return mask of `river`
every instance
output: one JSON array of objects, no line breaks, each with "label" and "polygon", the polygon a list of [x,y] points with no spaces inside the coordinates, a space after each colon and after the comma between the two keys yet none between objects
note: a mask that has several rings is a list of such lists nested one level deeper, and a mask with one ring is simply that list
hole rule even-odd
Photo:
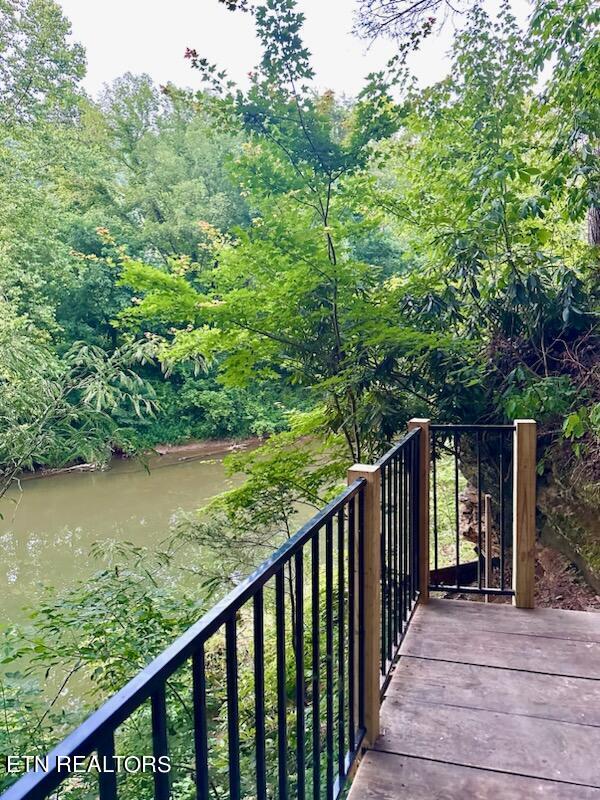
[{"label": "river", "polygon": [[22,480],[20,491],[16,487],[1,501],[0,538],[0,618],[6,623],[22,621],[25,617],[25,608],[34,606],[44,584],[62,588],[77,579],[86,577],[100,567],[90,553],[92,543],[113,539],[151,547],[158,545],[169,534],[169,524],[177,510],[189,511],[199,507],[209,499],[235,485],[241,479],[226,477],[221,456],[200,455],[192,451],[153,456],[144,464],[137,460],[114,459],[106,471],[72,472]]}]

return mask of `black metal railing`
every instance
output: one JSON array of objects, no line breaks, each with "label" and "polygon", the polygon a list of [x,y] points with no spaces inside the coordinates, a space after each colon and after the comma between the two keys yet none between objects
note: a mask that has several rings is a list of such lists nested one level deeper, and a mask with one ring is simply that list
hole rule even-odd
[{"label": "black metal railing", "polygon": [[419,563],[418,499],[419,495],[419,438],[422,432],[415,428],[377,462],[381,472],[381,637],[380,673],[383,693],[390,677],[390,673],[419,595],[418,585]]},{"label": "black metal railing", "polygon": [[[48,769],[29,772],[3,794],[4,800],[33,800],[45,798],[69,778],[69,771],[59,769],[66,760],[96,754],[103,764],[114,762],[118,731],[141,709],[150,707],[144,718],[155,759],[168,757],[172,730],[167,719],[173,698],[168,679],[184,670],[189,679],[191,715],[189,769],[199,800],[279,797],[318,800],[335,798],[341,793],[364,737],[364,553],[365,479],[358,479],[305,525],[253,573],[55,748],[47,758]],[[414,492],[414,437],[410,438],[384,460],[388,485],[383,519],[395,514],[391,548],[386,551],[386,599],[393,604],[390,629],[396,643],[415,597],[414,577],[415,551],[408,531],[413,529],[414,502],[405,503],[400,485],[407,481]],[[207,698],[216,690],[210,684],[216,673],[207,671],[211,640],[224,635],[225,674],[219,688],[223,695],[227,721],[218,738],[226,740],[224,762],[213,770],[210,751],[217,737],[209,736],[215,712],[207,709]],[[102,771],[98,777],[97,794],[101,800],[116,800],[120,790],[116,772]],[[147,796],[167,800],[173,795],[172,775],[157,770]],[[249,672],[254,699],[240,725],[240,679]],[[271,670],[270,653],[275,661],[273,692],[267,692]]]},{"label": "black metal railing", "polygon": [[[72,733],[44,759],[44,767],[27,773],[2,795],[3,800],[44,800],[60,787],[67,789],[66,797],[98,796],[100,800],[117,800],[124,788],[111,764],[120,757],[124,733],[135,729],[141,745],[147,741],[156,764],[177,753],[179,770],[186,770],[183,793],[189,797],[191,780],[197,800],[336,799],[342,792],[364,741],[372,743],[378,732],[378,702],[392,675],[401,644],[420,594],[420,571],[429,555],[430,591],[513,596],[510,553],[512,544],[513,425],[430,425],[429,554],[418,552],[427,540],[426,453],[426,421],[414,420],[418,425],[372,467],[355,466],[356,479],[266,561]],[[176,773],[158,770],[131,795],[173,800],[179,796]],[[94,755],[102,765],[95,786],[79,775],[70,783],[74,758],[85,759]],[[176,702],[187,709],[190,721],[182,730],[172,724]]]},{"label": "black metal railing", "polygon": [[513,467],[513,425],[432,425],[430,429],[431,479],[430,502],[430,590],[455,593],[510,596],[514,594],[512,587],[512,565],[509,555],[512,545],[512,528],[511,524]]}]

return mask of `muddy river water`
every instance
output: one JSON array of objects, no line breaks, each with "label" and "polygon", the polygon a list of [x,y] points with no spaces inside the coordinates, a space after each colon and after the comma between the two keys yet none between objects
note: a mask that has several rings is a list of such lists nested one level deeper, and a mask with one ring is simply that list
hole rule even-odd
[{"label": "muddy river water", "polygon": [[240,478],[226,477],[221,455],[211,456],[204,451],[200,454],[191,451],[150,457],[145,466],[140,461],[115,459],[106,471],[65,473],[22,480],[20,491],[16,487],[1,501],[0,538],[0,618],[5,623],[20,621],[25,617],[24,607],[34,606],[43,584],[61,588],[78,578],[84,578],[100,567],[90,553],[91,544],[111,539],[152,547],[157,545],[169,535],[169,522],[179,509],[190,511],[199,507],[212,497],[233,486]]}]

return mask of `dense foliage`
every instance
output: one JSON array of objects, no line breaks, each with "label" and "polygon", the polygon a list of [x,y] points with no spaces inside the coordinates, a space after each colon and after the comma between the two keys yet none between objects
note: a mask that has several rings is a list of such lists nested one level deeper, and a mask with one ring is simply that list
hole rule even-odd
[{"label": "dense foliage", "polygon": [[[11,670],[3,681],[3,742],[45,749],[88,707],[117,688],[280,540],[293,532],[299,511],[322,505],[341,482],[347,463],[376,457],[413,416],[472,423],[534,416],[542,425],[539,473],[549,480],[548,458],[597,494],[600,441],[599,307],[600,277],[600,11],[585,0],[538,0],[527,30],[520,30],[506,1],[493,19],[481,3],[469,4],[454,43],[451,74],[437,85],[417,90],[404,65],[405,53],[433,29],[425,13],[443,4],[425,2],[390,23],[401,40],[398,58],[368,79],[353,101],[315,90],[310,56],[301,39],[303,17],[292,0],[223,3],[252,17],[263,54],[244,89],[190,47],[185,55],[206,81],[197,95],[169,86],[159,91],[146,76],[123,76],[95,103],[80,90],[84,54],[67,40],[68,27],[52,0],[1,0],[0,51],[5,53],[1,102],[0,266],[0,459],[9,478],[22,466],[99,458],[113,447],[129,450],[192,437],[272,435],[263,449],[231,459],[230,469],[247,474],[247,483],[177,523],[171,540],[155,554],[123,546],[98,555],[106,564],[95,577],[35,609],[30,624],[6,633],[3,656]],[[191,795],[186,676],[172,684],[174,747],[182,764],[177,796]],[[225,768],[224,713],[216,688],[212,702],[217,783]],[[379,33],[378,10],[391,14],[404,5],[363,2],[359,8],[367,36]],[[81,708],[64,708],[52,700],[75,675],[83,684]],[[209,663],[216,687],[223,651],[218,641]],[[241,679],[242,709],[250,708],[252,680]],[[139,719],[122,733],[139,742]],[[48,676],[58,693],[49,698],[42,688]]]},{"label": "dense foliage", "polygon": [[[24,2],[8,0],[1,5],[0,184],[0,297],[6,310],[3,334],[7,336],[10,318],[18,329],[27,331],[28,359],[61,362],[78,347],[95,348],[97,357],[115,358],[121,349],[148,354],[155,326],[130,334],[115,323],[116,316],[132,302],[132,292],[121,285],[112,242],[117,241],[132,256],[164,268],[169,264],[189,275],[201,273],[212,257],[210,243],[214,237],[248,221],[247,206],[226,165],[240,144],[236,136],[216,135],[207,116],[161,92],[147,76],[125,75],[106,88],[95,102],[80,89],[86,63],[82,47],[71,43],[68,24],[52,0]],[[112,447],[123,450],[196,438],[261,435],[283,428],[285,408],[303,404],[303,399],[275,384],[253,393],[226,389],[215,383],[215,369],[196,374],[177,368],[167,378],[158,363],[146,358],[130,366],[144,382],[146,395],[156,397],[156,416],[132,414],[126,403],[119,405],[118,422],[94,451],[82,436],[78,448],[56,431],[52,448],[37,447],[33,458],[20,453],[15,430],[3,419],[1,464],[60,466],[74,460],[102,460]],[[20,375],[15,372],[22,360],[16,358],[11,367],[14,384],[0,383],[1,403],[12,404],[16,392],[27,403],[29,372],[25,361]],[[146,333],[144,348],[132,343]],[[33,407],[27,410],[33,423]]]},{"label": "dense foliage", "polygon": [[[167,279],[163,270],[125,262],[123,277],[144,296],[127,318],[168,317],[177,325],[162,347],[170,359],[219,358],[226,382],[239,385],[282,369],[324,403],[326,429],[342,434],[354,460],[373,453],[414,413],[472,421],[526,415],[573,433],[575,413],[587,431],[597,434],[598,386],[588,368],[597,352],[598,254],[582,233],[587,217],[592,231],[598,203],[597,119],[597,11],[580,4],[540,5],[532,19],[531,36],[523,35],[505,3],[496,22],[479,5],[469,11],[455,44],[452,77],[424,91],[416,91],[401,72],[373,74],[355,104],[348,106],[312,91],[308,55],[299,42],[300,17],[290,4],[269,3],[255,12],[256,26],[266,51],[247,91],[236,89],[217,68],[189,50],[188,55],[212,91],[196,99],[202,108],[247,141],[234,165],[253,219],[250,227],[216,243],[215,264],[204,287],[194,286],[174,270]],[[557,46],[560,54],[552,77],[541,94],[536,81]],[[396,243],[392,270],[383,256],[389,240]],[[561,27],[549,23],[560,9]],[[581,344],[588,355],[574,354]]]}]

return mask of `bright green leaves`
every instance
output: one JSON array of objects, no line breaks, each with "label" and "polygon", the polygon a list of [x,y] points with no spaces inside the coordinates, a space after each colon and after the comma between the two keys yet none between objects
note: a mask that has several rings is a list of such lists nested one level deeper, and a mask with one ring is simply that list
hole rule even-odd
[{"label": "bright green leaves", "polygon": [[568,376],[551,376],[537,381],[532,374],[518,368],[506,378],[510,385],[503,398],[504,406],[507,417],[511,419],[520,418],[533,418],[544,424],[550,419],[564,417],[578,397],[577,388]]},{"label": "bright green leaves", "polygon": [[563,436],[571,442],[576,456],[580,457],[586,453],[593,469],[594,463],[594,455],[600,442],[600,403],[586,406],[582,406],[570,413],[564,421],[562,430]]},{"label": "bright green leaves", "polygon": [[585,418],[584,409],[579,412],[574,412],[568,415],[563,426],[563,432],[566,438],[575,439],[579,439],[585,434],[587,426]]},{"label": "bright green leaves", "polygon": [[[192,50],[188,55],[213,88],[212,98],[201,98],[206,109],[247,138],[231,169],[253,214],[250,226],[222,248],[196,326],[205,323],[219,331],[222,380],[228,385],[246,385],[256,378],[282,378],[311,389],[316,403],[324,399],[332,430],[344,433],[352,458],[360,457],[363,434],[361,404],[369,398],[369,381],[382,379],[368,362],[383,359],[390,323],[377,318],[382,273],[355,257],[365,239],[373,236],[381,215],[365,203],[359,189],[374,143],[397,130],[399,113],[385,81],[372,79],[354,107],[338,102],[331,92],[318,95],[310,85],[313,74],[301,36],[302,17],[292,0],[267,0],[252,13],[264,54],[247,91],[231,91],[214,68]],[[210,333],[178,330],[171,350],[178,358],[189,347],[202,347]],[[168,306],[168,290],[150,291],[141,302],[139,312]]]},{"label": "bright green leaves", "polygon": [[[384,145],[388,155],[373,193],[395,221],[395,230],[421,269],[408,279],[394,282],[399,305],[413,324],[438,336],[441,350],[437,370],[422,368],[422,374],[430,374],[438,413],[449,390],[455,394],[455,407],[464,418],[533,417],[554,433],[569,418],[598,391],[590,373],[598,345],[592,333],[598,288],[593,252],[582,242],[581,227],[570,222],[594,204],[593,186],[597,153],[577,135],[558,149],[556,135],[563,103],[554,87],[541,98],[536,97],[537,66],[533,61],[537,40],[519,31],[505,4],[497,21],[490,20],[480,6],[473,10],[455,44],[452,76],[438,85],[409,95],[403,129],[396,142]],[[458,380],[452,381],[443,365],[452,344],[442,339],[450,331],[460,337],[480,369],[470,371],[457,363]],[[590,4],[557,4],[553,11],[548,3],[549,18],[558,17],[546,33],[551,39],[565,35],[558,7],[590,17]],[[581,52],[581,64],[588,58],[592,35],[573,18],[573,30],[585,45],[569,44],[572,53]],[[571,74],[573,99],[592,85],[588,76]],[[591,131],[589,112],[578,131]]]},{"label": "bright green leaves", "polygon": [[134,305],[120,313],[120,319],[128,325],[135,321],[153,319],[164,323],[185,324],[194,323],[200,316],[202,296],[184,278],[161,269],[125,257],[122,262],[121,283],[134,288],[144,295],[143,299],[134,298]]},{"label": "bright green leaves", "polygon": [[302,503],[316,509],[320,508],[339,484],[340,474],[344,471],[335,451],[327,452],[313,441],[300,441],[285,433],[271,437],[266,445],[252,452],[228,457],[226,463],[230,473],[242,472],[248,477],[242,485],[224,494],[211,503],[209,508],[224,513],[231,525],[239,527],[242,520],[247,531],[266,531],[271,537],[276,533],[292,533],[295,525],[290,519],[298,514],[298,504]]},{"label": "bright green leaves", "polygon": [[596,438],[600,439],[600,403],[596,403],[595,405],[587,407],[582,407],[568,416],[564,422],[563,431],[566,437],[572,439],[578,439],[583,437],[586,433],[591,431],[595,434]]},{"label": "bright green leaves", "polygon": [[[540,337],[542,321],[551,313],[554,326],[573,322],[584,307],[567,296],[582,291],[578,262],[583,254],[579,229],[570,225],[565,210],[579,192],[576,186],[559,200],[556,191],[549,189],[547,176],[555,161],[552,139],[545,128],[556,118],[556,110],[538,103],[534,93],[536,73],[531,66],[531,44],[519,30],[505,5],[495,23],[479,7],[470,12],[466,27],[455,42],[453,77],[409,100],[405,132],[395,150],[399,187],[389,207],[398,217],[398,229],[421,259],[444,271],[449,290],[462,296],[462,308],[448,307],[454,319],[461,318],[472,332],[485,330],[491,323],[512,334]],[[562,284],[566,266],[574,280],[570,290]]]}]

